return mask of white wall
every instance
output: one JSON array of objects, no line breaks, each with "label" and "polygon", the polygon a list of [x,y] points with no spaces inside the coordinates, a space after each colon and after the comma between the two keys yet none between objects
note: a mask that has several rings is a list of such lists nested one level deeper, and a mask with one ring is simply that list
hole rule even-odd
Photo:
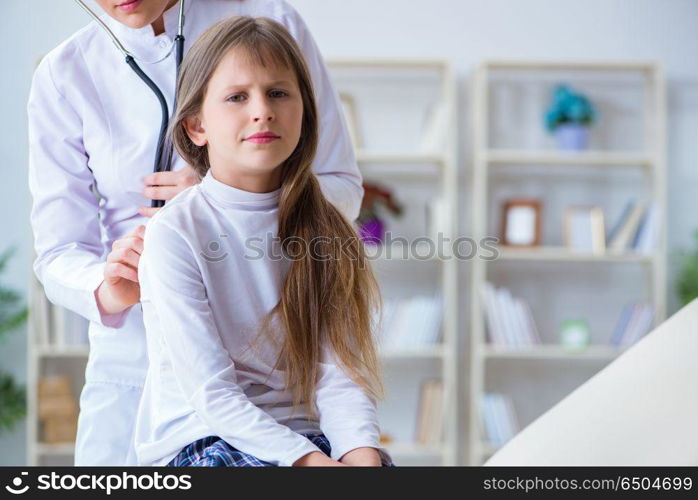
[{"label": "white wall", "polygon": [[[29,219],[30,198],[27,185],[27,136],[26,103],[33,69],[41,54],[45,54],[71,33],[86,23],[84,15],[72,2],[49,0],[4,0],[2,4],[3,14],[0,18],[0,38],[1,56],[6,68],[0,81],[0,108],[3,118],[0,128],[0,150],[3,154],[0,170],[2,177],[0,184],[0,213],[6,214],[1,224],[0,251],[12,246],[18,249],[7,273],[0,277],[2,282],[25,292],[28,286],[32,252]],[[19,382],[26,383],[26,331],[22,329],[0,344],[0,367],[14,374]],[[0,436],[0,465],[21,465],[25,463],[25,424],[19,424],[14,433]]]},{"label": "white wall", "polygon": [[[461,81],[461,101],[464,115],[469,109],[469,79],[475,64],[484,58],[609,59],[659,60],[664,64],[669,84],[669,118],[668,122],[669,162],[669,249],[673,253],[691,243],[691,234],[698,224],[690,203],[698,182],[698,170],[694,165],[698,150],[695,133],[698,128],[698,64],[693,56],[693,49],[698,41],[698,3],[694,0],[509,0],[434,0],[428,4],[398,0],[322,0],[289,0],[303,16],[326,57],[433,57],[449,59],[454,63]],[[467,210],[470,159],[467,150],[461,149],[464,210]],[[469,132],[467,118],[461,121],[464,140]]]},{"label": "white wall", "polygon": [[[695,49],[698,45],[698,2],[694,0],[490,0],[434,0],[428,3],[399,0],[290,0],[306,20],[326,57],[351,56],[384,57],[436,57],[453,60],[461,81],[462,135],[467,138],[468,89],[471,72],[477,60],[493,57],[512,58],[655,59],[664,63],[669,81],[669,251],[674,253],[691,243],[691,234],[698,225],[692,201],[698,182],[698,169],[694,168],[694,159],[698,157],[698,142],[694,133],[698,128],[698,65],[695,60]],[[7,215],[2,224],[0,250],[12,244],[18,247],[18,255],[4,281],[25,291],[30,263],[29,197],[26,185],[26,129],[25,106],[32,70],[37,58],[85,23],[85,15],[71,1],[39,0],[2,0],[4,12],[0,19],[0,43],[3,64],[11,70],[1,80],[3,121],[0,148],[4,153],[1,166],[0,211]],[[0,346],[0,366],[13,372],[21,382],[25,380],[25,342],[22,332]],[[20,429],[12,435],[0,437],[0,465],[24,463],[24,431]],[[462,230],[467,232],[469,164],[467,147],[461,147],[462,207]],[[670,287],[670,305],[676,303]]]}]

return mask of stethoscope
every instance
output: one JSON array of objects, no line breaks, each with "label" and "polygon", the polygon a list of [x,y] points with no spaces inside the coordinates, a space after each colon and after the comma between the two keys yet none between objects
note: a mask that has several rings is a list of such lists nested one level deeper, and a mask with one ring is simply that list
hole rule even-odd
[{"label": "stethoscope", "polygon": [[[75,0],[104,30],[117,48],[125,57],[125,61],[138,76],[152,91],[160,103],[162,116],[160,129],[153,169],[154,172],[167,171],[171,170],[171,164],[173,151],[172,142],[167,137],[167,130],[169,122],[169,111],[167,103],[160,89],[142,70],[137,63],[135,58],[121,43],[115,35],[103,21],[81,0]],[[185,0],[180,0],[178,30],[171,49],[166,55],[157,61],[147,62],[149,64],[157,63],[169,57],[173,48],[175,49],[176,65],[176,75],[178,76],[183,56],[184,40],[183,31],[185,19],[184,12]],[[152,200],[151,207],[161,207],[165,205],[165,200]],[[176,92],[175,94],[175,108],[176,106]]]}]

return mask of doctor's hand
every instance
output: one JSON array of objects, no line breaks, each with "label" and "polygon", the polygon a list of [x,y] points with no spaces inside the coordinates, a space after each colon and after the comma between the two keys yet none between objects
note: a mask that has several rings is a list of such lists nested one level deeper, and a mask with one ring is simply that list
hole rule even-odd
[{"label": "doctor's hand", "polygon": [[[154,200],[169,200],[185,189],[198,183],[199,179],[197,174],[189,165],[177,171],[169,171],[157,172],[150,174],[144,178],[144,184],[143,195],[147,198]],[[146,217],[151,217],[161,208],[148,207],[140,206],[139,213]]]},{"label": "doctor's hand", "polygon": [[140,300],[140,288],[138,280],[138,269],[139,261],[143,248],[143,242],[145,227],[141,225],[137,228],[120,239],[114,241],[111,251],[107,257],[107,262],[104,273],[104,280],[96,291],[97,302],[101,313],[107,315],[120,313]]}]

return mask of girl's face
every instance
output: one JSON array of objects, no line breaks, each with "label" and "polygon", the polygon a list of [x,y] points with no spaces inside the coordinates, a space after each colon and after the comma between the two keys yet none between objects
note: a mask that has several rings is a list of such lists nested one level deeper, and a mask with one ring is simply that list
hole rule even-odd
[{"label": "girl's face", "polygon": [[267,192],[278,188],[280,181],[280,165],[290,156],[298,144],[302,127],[303,103],[296,77],[292,69],[271,64],[266,67],[257,64],[239,50],[231,49],[223,58],[210,79],[199,115],[187,118],[184,122],[189,137],[198,146],[206,145],[212,173],[217,180],[239,188],[254,192]]},{"label": "girl's face", "polygon": [[111,17],[123,24],[131,28],[137,29],[142,28],[153,23],[162,16],[167,9],[176,4],[178,0],[96,0],[99,6]]}]

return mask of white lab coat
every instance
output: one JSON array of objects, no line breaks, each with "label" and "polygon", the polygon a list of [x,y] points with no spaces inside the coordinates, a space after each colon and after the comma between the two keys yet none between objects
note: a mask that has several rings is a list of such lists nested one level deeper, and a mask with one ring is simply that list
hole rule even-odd
[{"label": "white lab coat", "polygon": [[[161,113],[155,96],[127,65],[106,34],[93,22],[69,38],[46,56],[35,72],[28,105],[30,158],[29,183],[33,199],[31,217],[37,257],[33,267],[50,300],[89,319],[90,353],[81,397],[75,460],[76,465],[134,465],[133,426],[147,367],[147,354],[141,306],[137,305],[118,315],[101,316],[93,294],[103,279],[105,261],[114,241],[148,220],[138,214],[138,206],[150,204],[142,195],[143,179],[152,169]],[[186,7],[185,50],[214,22],[232,15],[268,16],[284,24],[301,46],[312,74],[320,116],[320,142],[314,167],[325,195],[353,221],[358,214],[362,193],[360,176],[340,108],[317,47],[299,15],[284,0],[189,0]],[[152,63],[167,54],[177,30],[179,4],[164,12],[165,33],[155,37],[150,26],[135,30],[103,17],[128,50],[135,54],[142,68],[160,88],[172,108],[175,69],[174,54],[160,63]],[[175,153],[174,170],[186,165]]]}]

